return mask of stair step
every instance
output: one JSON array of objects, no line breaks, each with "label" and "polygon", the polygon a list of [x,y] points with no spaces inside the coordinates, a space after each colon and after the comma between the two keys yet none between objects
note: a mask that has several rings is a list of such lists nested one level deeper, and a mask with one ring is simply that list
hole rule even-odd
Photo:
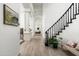
[{"label": "stair step", "polygon": [[76,18],[79,18],[79,15],[76,15]]},{"label": "stair step", "polygon": [[61,33],[62,33],[62,29],[61,31],[58,32]]},{"label": "stair step", "polygon": [[68,27],[69,25],[68,24],[64,27]]},{"label": "stair step", "polygon": [[55,35],[59,35],[59,31],[58,34]]},{"label": "stair step", "polygon": [[61,30],[65,30],[65,27],[61,29]]},{"label": "stair step", "polygon": [[69,23],[69,24],[73,22],[72,21],[70,22]]}]

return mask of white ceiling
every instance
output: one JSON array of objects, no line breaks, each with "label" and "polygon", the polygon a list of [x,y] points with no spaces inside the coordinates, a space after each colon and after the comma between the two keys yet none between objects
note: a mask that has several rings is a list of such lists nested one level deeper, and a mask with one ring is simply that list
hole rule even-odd
[{"label": "white ceiling", "polygon": [[34,8],[41,8],[42,7],[42,3],[27,3],[23,3],[24,8],[30,8],[30,5],[32,4]]},{"label": "white ceiling", "polygon": [[[33,7],[33,10],[34,14],[33,14],[35,18],[38,18],[42,16],[42,10],[43,10],[42,8],[43,4],[41,3],[23,3],[24,8],[26,9],[30,9],[30,11]],[[31,5],[32,5],[32,6],[31,7]]]},{"label": "white ceiling", "polygon": [[33,5],[35,16],[38,15],[40,15],[41,17],[42,13],[42,3],[33,3]]},{"label": "white ceiling", "polygon": [[38,8],[38,9],[42,8],[42,3],[33,3],[34,8]]},{"label": "white ceiling", "polygon": [[24,8],[25,8],[29,9],[30,7],[30,3],[23,3]]}]

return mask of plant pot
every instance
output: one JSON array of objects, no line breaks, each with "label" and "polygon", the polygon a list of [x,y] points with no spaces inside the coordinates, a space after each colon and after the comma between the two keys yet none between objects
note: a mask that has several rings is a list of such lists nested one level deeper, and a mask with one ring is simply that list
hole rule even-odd
[{"label": "plant pot", "polygon": [[48,46],[48,40],[45,41],[45,46]]},{"label": "plant pot", "polygon": [[53,48],[58,48],[58,43],[53,43]]},{"label": "plant pot", "polygon": [[49,47],[53,48],[53,44],[50,44]]},{"label": "plant pot", "polygon": [[45,46],[48,46],[48,43],[45,43]]}]

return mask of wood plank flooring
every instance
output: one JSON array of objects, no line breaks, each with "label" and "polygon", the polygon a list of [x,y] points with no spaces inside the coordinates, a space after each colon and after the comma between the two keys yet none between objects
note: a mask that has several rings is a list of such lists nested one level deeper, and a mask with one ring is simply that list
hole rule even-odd
[{"label": "wood plank flooring", "polygon": [[[20,56],[68,56],[59,48],[60,49],[55,49],[47,47],[44,46],[44,41],[41,35],[36,35],[29,40],[26,40],[29,38],[24,38],[25,40],[25,42],[21,44],[20,49]],[[25,35],[27,35],[26,33]],[[29,35],[29,37],[30,37],[30,36]]]}]

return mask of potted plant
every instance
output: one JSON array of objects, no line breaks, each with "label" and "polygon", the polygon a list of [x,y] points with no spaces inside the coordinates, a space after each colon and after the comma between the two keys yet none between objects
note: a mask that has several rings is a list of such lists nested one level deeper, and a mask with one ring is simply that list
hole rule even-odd
[{"label": "potted plant", "polygon": [[54,48],[58,48],[58,39],[57,41],[56,37],[53,36],[52,38],[49,38],[48,43],[49,46]]},{"label": "potted plant", "polygon": [[54,37],[53,42],[53,48],[58,48],[58,39],[57,41],[56,37]]},{"label": "potted plant", "polygon": [[49,38],[48,42],[48,46],[53,47],[53,38]]}]

